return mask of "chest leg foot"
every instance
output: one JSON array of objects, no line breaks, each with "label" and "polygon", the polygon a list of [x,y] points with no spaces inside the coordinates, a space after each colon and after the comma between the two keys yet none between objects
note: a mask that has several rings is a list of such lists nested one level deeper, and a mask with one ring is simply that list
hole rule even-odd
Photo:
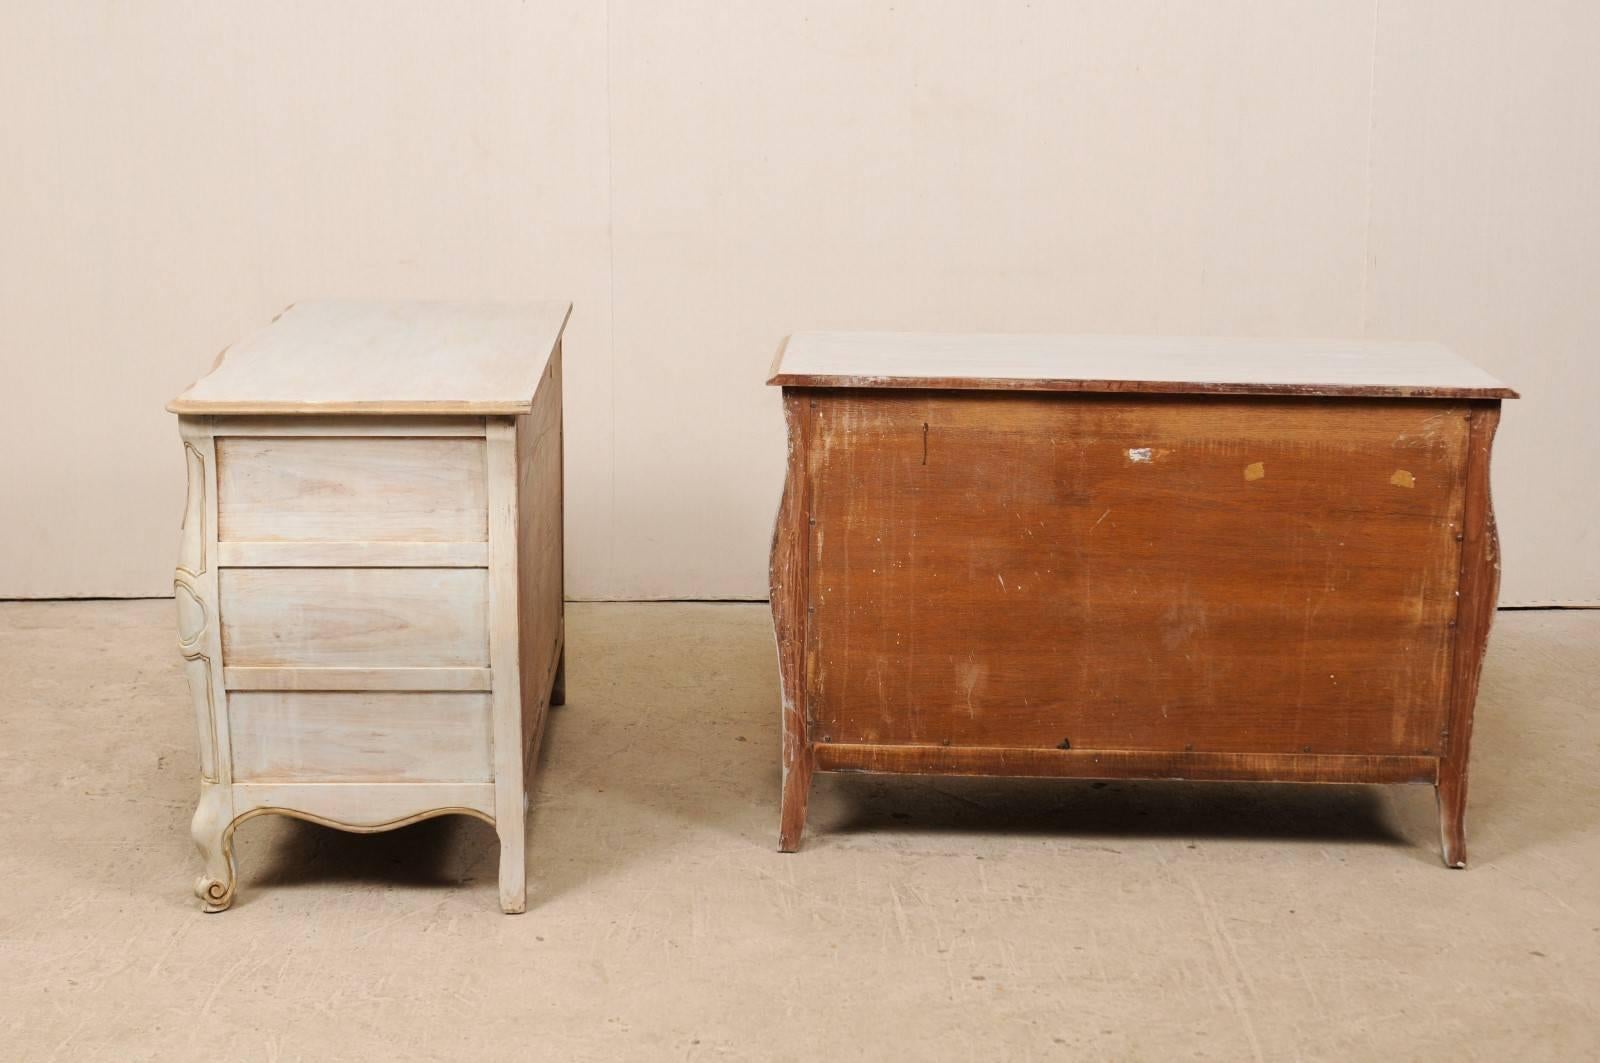
[{"label": "chest leg foot", "polygon": [[1452,766],[1448,760],[1441,763],[1439,779],[1436,788],[1443,860],[1447,867],[1464,868],[1467,863],[1465,820],[1467,789],[1465,771]]},{"label": "chest leg foot", "polygon": [[798,850],[806,822],[808,798],[813,770],[812,752],[805,735],[804,723],[793,710],[785,710],[785,724],[783,736],[782,765],[783,769],[781,797],[779,851],[794,852]]},{"label": "chest leg foot", "polygon": [[519,819],[516,823],[498,826],[500,845],[499,889],[502,909],[506,914],[520,914],[526,911],[526,891],[525,822]]},{"label": "chest leg foot", "polygon": [[203,786],[201,798],[191,825],[192,838],[204,862],[204,871],[196,880],[194,890],[205,912],[212,913],[224,911],[231,906],[235,894],[236,875],[232,849],[233,822],[230,791],[223,785],[209,784]]}]

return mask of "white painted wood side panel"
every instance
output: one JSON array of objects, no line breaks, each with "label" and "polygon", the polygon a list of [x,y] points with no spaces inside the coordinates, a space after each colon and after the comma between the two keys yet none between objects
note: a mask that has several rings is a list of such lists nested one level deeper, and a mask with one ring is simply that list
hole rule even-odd
[{"label": "white painted wood side panel", "polygon": [[531,778],[546,721],[552,684],[564,641],[563,564],[563,359],[559,345],[530,414],[517,419],[517,540],[522,719],[525,773]]},{"label": "white painted wood side panel", "polygon": [[213,432],[219,436],[304,436],[327,437],[352,436],[398,436],[415,437],[438,436],[484,436],[484,417],[449,415],[400,415],[390,416],[367,414],[323,415],[310,414],[256,415],[212,415]]},{"label": "white painted wood side panel", "polygon": [[486,691],[493,690],[491,669],[471,667],[394,667],[372,668],[321,667],[303,668],[230,666],[223,669],[225,687],[231,691]]},{"label": "white painted wood side panel", "polygon": [[228,666],[279,667],[389,667],[488,666],[487,571],[479,569],[222,569],[220,576],[223,657]]},{"label": "white painted wood side panel", "polygon": [[484,442],[481,438],[222,437],[217,440],[220,483],[219,536],[222,540],[265,542],[485,542],[488,534]]},{"label": "white painted wood side panel", "polygon": [[860,378],[980,378],[1010,380],[1159,382],[1201,385],[1314,386],[1409,389],[1494,389],[1506,385],[1437,343],[1348,340],[1285,340],[1191,337],[841,332],[799,333],[790,338],[774,371],[778,375]]},{"label": "white painted wood side panel", "polygon": [[494,746],[495,820],[501,844],[500,889],[503,910],[509,913],[525,910],[525,862],[527,793],[523,765],[524,741],[521,712],[521,678],[518,656],[520,616],[518,597],[516,422],[510,418],[489,418],[486,424],[489,477],[490,561],[488,595],[488,647],[493,674],[492,683]]},{"label": "white painted wood side panel", "polygon": [[358,541],[350,542],[249,542],[231,541],[218,544],[219,564],[223,567],[410,567],[431,568],[454,567],[482,568],[488,565],[487,542],[423,542],[411,541],[389,542]]},{"label": "white painted wood side panel", "polygon": [[495,303],[324,301],[292,305],[269,325],[225,351],[214,368],[169,405],[169,410],[192,413],[263,412],[401,412],[514,413],[526,410],[569,313],[569,302]]},{"label": "white painted wood side panel", "polygon": [[376,782],[486,782],[492,780],[492,737],[489,693],[387,692],[234,692],[229,695],[235,781]]}]

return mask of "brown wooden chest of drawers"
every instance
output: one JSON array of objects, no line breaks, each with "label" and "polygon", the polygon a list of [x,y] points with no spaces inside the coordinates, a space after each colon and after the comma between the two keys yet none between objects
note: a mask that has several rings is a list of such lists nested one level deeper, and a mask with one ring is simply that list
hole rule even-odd
[{"label": "brown wooden chest of drawers", "polygon": [[780,848],[798,847],[814,770],[1076,777],[1432,784],[1437,787],[1445,863],[1463,867],[1467,760],[1478,675],[1498,586],[1498,560],[1487,468],[1501,400],[1515,393],[1437,345],[1063,337],[810,334],[789,339],[769,383],[781,385],[789,435],[788,473],[772,549],[771,590],[782,678],[784,775]]}]

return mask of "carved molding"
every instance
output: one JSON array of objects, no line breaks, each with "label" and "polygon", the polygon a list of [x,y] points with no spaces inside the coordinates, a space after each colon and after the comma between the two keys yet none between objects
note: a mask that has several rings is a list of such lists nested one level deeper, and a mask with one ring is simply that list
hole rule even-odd
[{"label": "carved molding", "polygon": [[205,604],[193,587],[180,576],[174,580],[174,597],[178,613],[179,647],[187,653],[193,649],[205,632],[208,620],[208,615]]},{"label": "carved molding", "polygon": [[216,611],[207,601],[214,581],[208,578],[207,554],[206,499],[207,470],[205,457],[193,443],[185,440],[187,492],[174,584],[180,650],[196,720],[202,781],[215,782],[219,780],[216,706],[212,670],[214,666],[205,648]]},{"label": "carved molding", "polygon": [[188,479],[188,488],[181,532],[178,572],[197,579],[207,572],[205,515],[206,509],[206,469],[204,457],[192,443],[184,442]]},{"label": "carved molding", "polygon": [[228,866],[227,876],[225,881],[215,879],[202,875],[197,878],[195,885],[195,894],[203,903],[205,912],[220,912],[231,906],[236,886],[236,874],[234,870],[230,835],[225,844],[227,848],[226,858]]},{"label": "carved molding", "polygon": [[210,659],[203,653],[184,654],[184,670],[196,716],[196,722],[199,733],[202,782],[218,782],[217,764],[219,753],[217,739],[216,710]]}]

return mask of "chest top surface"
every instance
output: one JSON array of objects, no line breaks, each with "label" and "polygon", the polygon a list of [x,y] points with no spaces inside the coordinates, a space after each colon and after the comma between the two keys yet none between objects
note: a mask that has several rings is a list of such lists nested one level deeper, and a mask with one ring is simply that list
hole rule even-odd
[{"label": "chest top surface", "polygon": [[1417,342],[1002,334],[982,335],[852,332],[814,332],[791,335],[776,358],[769,384],[808,387],[929,388],[1192,394],[1259,394],[1480,399],[1516,398],[1515,391],[1438,343]]},{"label": "chest top surface", "polygon": [[294,304],[268,326],[222,352],[212,370],[167,406],[177,414],[321,413],[326,414],[517,414],[527,412],[571,310],[570,302],[493,303],[320,301]]}]

